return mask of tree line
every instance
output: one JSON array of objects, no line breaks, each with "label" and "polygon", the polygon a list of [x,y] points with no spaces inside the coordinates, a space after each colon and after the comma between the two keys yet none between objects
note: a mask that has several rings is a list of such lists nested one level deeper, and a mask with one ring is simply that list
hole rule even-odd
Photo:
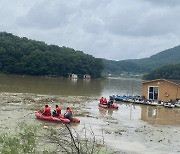
[{"label": "tree line", "polygon": [[7,73],[16,74],[39,75],[51,75],[62,76],[66,77],[70,73],[74,73],[81,77],[85,74],[91,75],[91,77],[96,78],[100,77],[104,67],[102,59],[93,57],[92,55],[86,54],[81,51],[77,51],[71,48],[65,47],[60,47],[56,45],[47,45],[46,43],[39,41],[31,40],[25,37],[21,38],[10,33],[5,32],[1,32],[0,35],[0,72]]},{"label": "tree line", "polygon": [[166,65],[162,67],[156,69],[152,71],[145,75],[144,74],[144,79],[150,80],[162,78],[167,79],[171,79],[180,80],[180,62],[179,64],[171,65]]}]

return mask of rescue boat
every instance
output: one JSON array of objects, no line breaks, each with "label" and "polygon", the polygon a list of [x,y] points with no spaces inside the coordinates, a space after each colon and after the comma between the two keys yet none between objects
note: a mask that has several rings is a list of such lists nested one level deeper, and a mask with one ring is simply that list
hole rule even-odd
[{"label": "rescue boat", "polygon": [[99,102],[99,105],[98,103],[99,107],[106,108],[111,108],[118,109],[118,105],[117,104],[113,104],[109,107],[107,106],[109,105],[100,104]]},{"label": "rescue boat", "polygon": [[[72,122],[71,121],[63,116],[61,115],[57,117],[51,116],[53,115],[49,116],[46,116],[41,113],[43,112],[38,112],[35,114],[38,119],[39,119],[55,122],[64,123],[68,124]],[[78,123],[81,121],[77,118],[73,118],[73,123]]]}]

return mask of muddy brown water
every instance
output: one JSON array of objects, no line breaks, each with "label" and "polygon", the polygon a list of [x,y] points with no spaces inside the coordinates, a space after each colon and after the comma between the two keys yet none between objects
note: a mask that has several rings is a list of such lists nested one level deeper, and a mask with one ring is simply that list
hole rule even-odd
[{"label": "muddy brown water", "polygon": [[154,153],[152,154],[160,153],[164,154],[173,153],[180,153],[180,109],[176,108],[171,109],[162,107],[131,104],[132,103],[125,103],[117,102],[119,110],[99,108],[98,105],[98,99],[102,96],[109,98],[109,95],[117,94],[121,95],[125,94],[134,95],[141,95],[142,80],[115,78],[91,80],[84,80],[80,79],[76,80],[72,80],[64,78],[56,78],[36,77],[26,76],[8,75],[0,74],[0,97],[1,105],[0,120],[1,122],[0,131],[13,131],[17,124],[18,123],[25,120],[30,123],[42,124],[48,126],[62,127],[61,124],[47,122],[38,120],[35,118],[34,113],[46,104],[49,104],[53,107],[59,103],[64,113],[67,106],[72,106],[75,116],[81,120],[80,124],[71,125],[76,129],[81,130],[85,126],[92,129],[97,136],[103,133],[104,138],[107,145],[118,151],[117,153]]}]

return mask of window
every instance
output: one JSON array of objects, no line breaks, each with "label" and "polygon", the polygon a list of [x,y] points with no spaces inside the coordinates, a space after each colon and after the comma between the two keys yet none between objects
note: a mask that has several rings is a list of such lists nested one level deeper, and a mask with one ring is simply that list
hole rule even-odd
[{"label": "window", "polygon": [[158,100],[158,87],[150,86],[149,89],[149,99],[154,100]]}]

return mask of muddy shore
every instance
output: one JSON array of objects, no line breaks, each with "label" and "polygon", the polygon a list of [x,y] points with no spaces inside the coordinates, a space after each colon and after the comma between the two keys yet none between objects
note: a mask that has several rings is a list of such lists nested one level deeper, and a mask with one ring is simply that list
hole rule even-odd
[{"label": "muddy shore", "polygon": [[[129,154],[133,153],[142,154],[140,153],[155,154],[173,154],[180,153],[180,126],[166,126],[150,125],[145,122],[140,121],[136,122],[129,123],[121,118],[120,121],[117,117],[119,110],[112,114],[102,114],[97,106],[97,102],[98,98],[93,97],[81,96],[57,96],[41,95],[25,93],[0,93],[0,99],[1,107],[0,118],[1,124],[0,128],[1,132],[13,131],[17,124],[18,123],[25,120],[29,123],[42,123],[35,118],[35,112],[42,108],[45,104],[49,104],[53,109],[56,104],[61,106],[63,114],[68,106],[73,107],[74,115],[82,121],[79,125],[72,126],[79,130],[85,125],[87,126],[91,126],[94,133],[98,135],[103,130],[105,142],[108,146],[112,147],[118,153],[125,153]],[[46,124],[50,126],[50,123]],[[61,127],[56,125],[55,125],[57,127]]]}]

